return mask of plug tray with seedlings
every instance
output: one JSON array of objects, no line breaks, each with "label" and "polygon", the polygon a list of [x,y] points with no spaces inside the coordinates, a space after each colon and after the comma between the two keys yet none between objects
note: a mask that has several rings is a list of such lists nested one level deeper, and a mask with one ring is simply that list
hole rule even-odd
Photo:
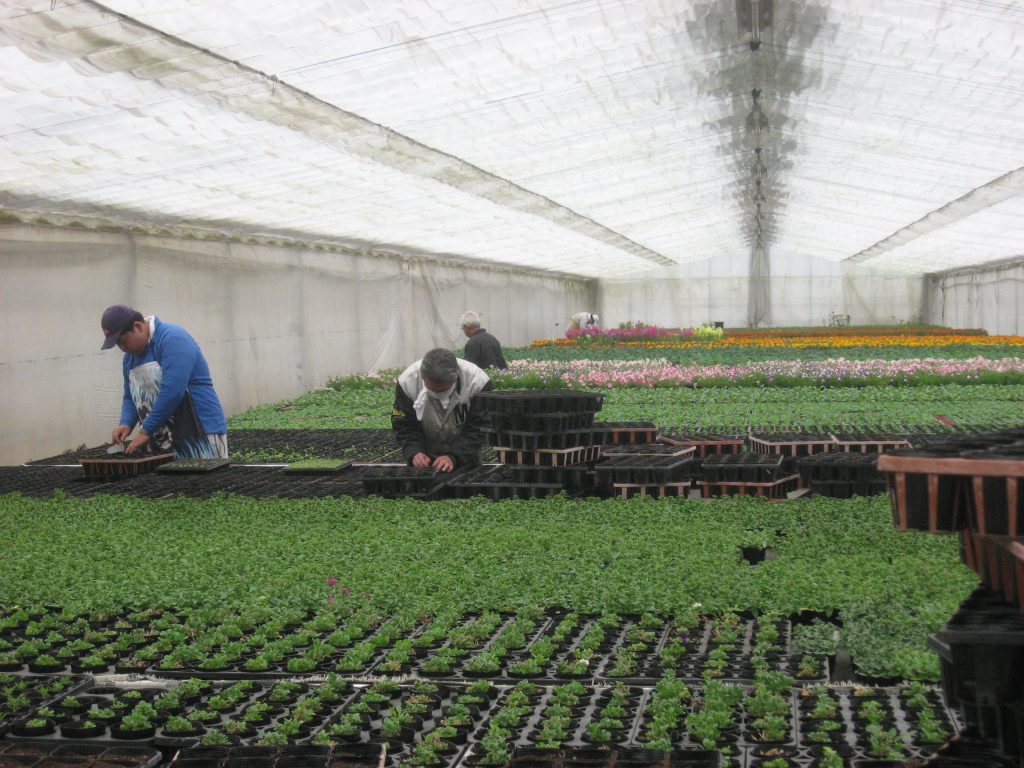
[{"label": "plug tray with seedlings", "polygon": [[327,459],[310,459],[293,462],[289,464],[282,470],[285,474],[294,475],[330,475],[341,471],[351,466],[352,462],[339,459],[325,458]]},{"label": "plug tray with seedlings", "polygon": [[180,474],[202,474],[225,468],[231,464],[231,459],[211,458],[191,458],[189,459],[177,459],[158,466],[157,471],[161,473]]}]

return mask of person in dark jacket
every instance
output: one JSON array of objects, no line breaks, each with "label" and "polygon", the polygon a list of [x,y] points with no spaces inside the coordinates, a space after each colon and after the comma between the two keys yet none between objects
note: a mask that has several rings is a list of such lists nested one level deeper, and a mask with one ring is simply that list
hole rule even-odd
[{"label": "person in dark jacket", "polygon": [[391,419],[393,432],[408,463],[417,468],[431,467],[441,472],[478,466],[481,462],[481,450],[484,438],[482,428],[488,424],[487,417],[473,401],[478,392],[492,390],[492,385],[487,374],[473,363],[457,359],[451,351],[437,347],[426,353],[422,359],[413,363],[398,376]]},{"label": "person in dark jacket", "polygon": [[462,315],[460,322],[463,332],[468,338],[465,347],[464,358],[480,368],[508,369],[508,365],[503,356],[501,346],[497,339],[482,328],[478,312],[468,311]]}]

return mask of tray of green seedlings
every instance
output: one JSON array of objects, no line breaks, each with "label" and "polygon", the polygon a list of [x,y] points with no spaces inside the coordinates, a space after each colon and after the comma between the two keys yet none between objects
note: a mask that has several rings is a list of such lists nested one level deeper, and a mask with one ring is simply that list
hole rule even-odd
[{"label": "tray of green seedlings", "polygon": [[334,458],[317,458],[297,461],[288,464],[282,471],[287,474],[310,475],[328,475],[337,473],[351,466],[351,461]]},{"label": "tray of green seedlings", "polygon": [[161,465],[155,470],[161,473],[178,474],[199,474],[211,472],[229,466],[232,462],[228,459],[188,458],[186,459],[178,459]]}]

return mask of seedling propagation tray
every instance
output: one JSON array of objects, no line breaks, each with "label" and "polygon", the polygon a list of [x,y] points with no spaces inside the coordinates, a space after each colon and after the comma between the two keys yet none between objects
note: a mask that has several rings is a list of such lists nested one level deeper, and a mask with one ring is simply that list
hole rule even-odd
[{"label": "seedling propagation tray", "polygon": [[[937,690],[926,686],[896,688],[807,686],[794,688],[788,680],[768,675],[750,687],[715,682],[691,686],[667,677],[653,686],[596,686],[575,680],[547,686],[526,680],[504,685],[483,678],[464,683],[378,680],[358,684],[332,677],[317,683],[189,680],[142,687],[131,682],[94,686],[74,696],[74,707],[39,708],[31,714],[38,718],[60,709],[52,718],[55,734],[45,740],[9,738],[8,743],[0,742],[1,756],[20,752],[14,745],[43,744],[46,755],[78,749],[81,756],[113,756],[111,750],[125,750],[123,760],[130,765],[151,765],[153,746],[172,750],[218,742],[251,748],[228,756],[254,756],[273,748],[278,761],[308,745],[307,756],[335,751],[384,759],[386,766],[416,764],[423,758],[440,756],[439,765],[503,764],[554,756],[571,763],[585,756],[599,764],[630,755],[651,766],[676,758],[695,760],[694,765],[752,765],[757,758],[781,755],[800,761],[795,765],[814,765],[826,746],[846,758],[843,764],[881,754],[922,757],[933,753],[958,727]],[[101,732],[88,738],[68,739],[60,735],[64,725],[81,719],[83,712],[103,715]],[[125,722],[145,711],[152,727],[125,740]],[[713,722],[703,716],[714,704],[718,714]],[[173,729],[185,726],[195,731],[187,736]],[[192,765],[205,754],[198,749],[193,754]],[[638,754],[635,749],[671,754]]]},{"label": "seedling propagation tray", "polygon": [[111,480],[140,475],[155,470],[159,465],[174,461],[174,455],[170,453],[133,457],[129,454],[123,454],[101,458],[82,459],[80,463],[85,477],[92,480]]},{"label": "seedling propagation tray", "polygon": [[0,767],[5,768],[155,768],[164,760],[161,752],[152,748],[132,746],[108,746],[40,740],[0,743]]},{"label": "seedling propagation tray", "polygon": [[219,470],[231,465],[230,459],[177,459],[161,465],[157,467],[157,471],[163,473],[201,474]]}]

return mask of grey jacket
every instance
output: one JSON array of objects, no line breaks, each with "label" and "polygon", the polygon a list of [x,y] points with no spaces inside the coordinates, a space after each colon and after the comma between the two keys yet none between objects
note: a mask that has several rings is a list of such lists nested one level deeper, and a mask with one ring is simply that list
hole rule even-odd
[{"label": "grey jacket", "polygon": [[503,356],[501,346],[496,338],[481,328],[481,329],[468,338],[465,346],[464,359],[474,364],[480,368],[508,369],[508,365]]}]

